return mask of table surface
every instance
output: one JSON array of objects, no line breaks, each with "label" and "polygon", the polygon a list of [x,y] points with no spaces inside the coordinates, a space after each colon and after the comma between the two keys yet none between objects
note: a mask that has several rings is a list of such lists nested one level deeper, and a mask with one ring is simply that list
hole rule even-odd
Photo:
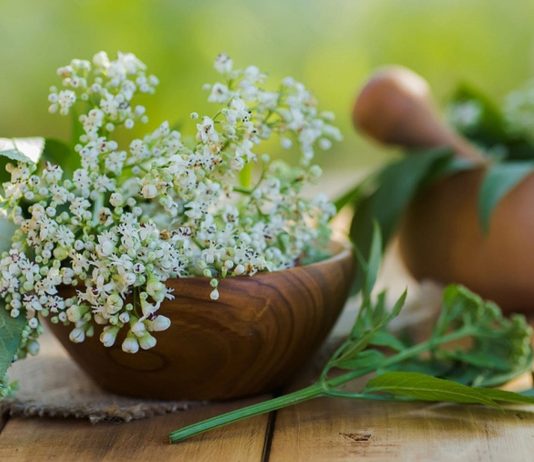
[{"label": "table surface", "polygon": [[171,430],[246,404],[251,404],[251,400],[216,405],[124,424],[105,423],[93,425],[86,421],[57,419],[19,418],[4,419],[0,439],[0,461],[146,461],[150,460],[175,461],[346,461],[354,460],[381,461],[532,461],[534,450],[534,407],[509,410],[486,409],[473,406],[452,406],[429,404],[370,402],[322,398],[209,432],[176,445],[167,444],[167,434]]}]

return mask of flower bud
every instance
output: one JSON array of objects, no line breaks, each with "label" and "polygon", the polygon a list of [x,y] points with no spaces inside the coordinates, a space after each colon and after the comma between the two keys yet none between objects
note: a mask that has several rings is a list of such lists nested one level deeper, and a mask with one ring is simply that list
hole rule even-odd
[{"label": "flower bud", "polygon": [[147,350],[152,348],[156,345],[157,341],[156,341],[155,337],[154,337],[148,333],[145,333],[139,340],[139,344],[143,350]]},{"label": "flower bud", "polygon": [[78,327],[71,331],[69,335],[69,339],[74,343],[82,343],[85,339],[85,333],[83,329]]},{"label": "flower bud", "polygon": [[168,329],[171,323],[170,319],[165,316],[161,315],[159,315],[152,321],[147,321],[147,325],[150,331],[156,332],[161,331]]},{"label": "flower bud", "polygon": [[145,325],[143,321],[137,321],[136,323],[132,325],[131,330],[137,337],[141,337],[142,336],[146,333],[146,329]]},{"label": "flower bud", "polygon": [[106,347],[110,347],[113,346],[116,340],[117,334],[119,330],[119,328],[115,326],[106,326],[103,330],[100,336],[100,340],[102,344]]},{"label": "flower bud", "polygon": [[138,352],[139,348],[139,344],[136,338],[133,334],[128,334],[128,335],[122,344],[122,351],[133,354]]}]

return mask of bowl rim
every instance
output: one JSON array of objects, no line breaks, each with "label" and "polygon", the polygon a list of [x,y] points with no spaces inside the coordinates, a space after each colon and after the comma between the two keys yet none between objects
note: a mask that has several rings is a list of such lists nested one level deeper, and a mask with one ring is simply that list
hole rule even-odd
[{"label": "bowl rim", "polygon": [[[262,278],[275,277],[281,275],[286,275],[295,272],[306,271],[333,265],[348,258],[353,259],[353,245],[349,240],[332,238],[328,244],[328,249],[332,251],[332,255],[327,258],[311,263],[304,265],[297,265],[292,267],[274,271],[264,271],[258,272],[251,276],[247,275],[233,276],[221,278],[220,284],[235,282],[243,282]],[[211,278],[200,276],[192,276],[190,277],[183,277],[169,278],[165,283],[177,284],[189,282],[200,283],[202,282],[209,283]]]}]

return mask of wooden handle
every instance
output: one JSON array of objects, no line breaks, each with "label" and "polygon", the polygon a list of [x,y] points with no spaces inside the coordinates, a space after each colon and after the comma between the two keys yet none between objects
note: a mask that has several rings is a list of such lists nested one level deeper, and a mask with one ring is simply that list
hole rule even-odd
[{"label": "wooden handle", "polygon": [[363,88],[357,98],[353,110],[353,122],[355,127],[372,138],[385,144],[397,145],[408,148],[430,148],[450,145],[458,156],[479,163],[485,163],[484,157],[479,150],[447,126],[439,116],[433,105],[428,83],[421,77],[408,69],[396,66],[387,68],[376,73]]}]

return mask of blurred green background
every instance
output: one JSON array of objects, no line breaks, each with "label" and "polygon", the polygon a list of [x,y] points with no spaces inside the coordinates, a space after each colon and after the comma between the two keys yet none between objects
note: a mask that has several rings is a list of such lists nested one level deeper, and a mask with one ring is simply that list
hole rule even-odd
[{"label": "blurred green background", "polygon": [[227,0],[131,0],[127,1],[109,0],[0,0],[0,61],[2,65],[0,137],[39,135],[67,138],[69,130],[68,119],[47,114],[47,94],[49,85],[58,83],[54,70],[74,57],[88,58],[101,49],[114,53],[118,50],[135,52],[161,80],[158,92],[147,104],[152,126],[164,119],[174,121],[185,120],[191,111],[209,111],[201,84],[215,79],[211,61],[218,52],[225,51],[233,57],[237,65],[255,64],[276,78],[292,75],[301,80],[317,95],[324,109],[333,109],[346,139],[318,159],[326,169],[372,166],[382,162],[390,152],[370,144],[354,133],[350,123],[350,108],[356,90],[374,69],[387,63],[398,63],[411,67],[429,80],[439,101],[443,103],[458,81],[472,82],[498,99],[534,75],[534,0]]}]

